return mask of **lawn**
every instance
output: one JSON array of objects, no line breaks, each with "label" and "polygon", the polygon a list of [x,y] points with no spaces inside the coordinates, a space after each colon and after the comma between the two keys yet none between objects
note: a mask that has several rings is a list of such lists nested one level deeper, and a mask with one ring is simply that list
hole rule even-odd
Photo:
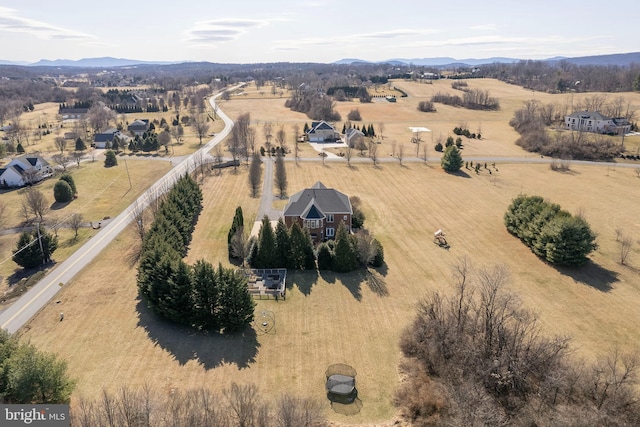
[{"label": "lawn", "polygon": [[[162,322],[149,313],[137,299],[135,270],[130,261],[136,246],[134,231],[125,232],[59,295],[62,304],[45,308],[25,329],[25,338],[68,359],[72,374],[79,379],[77,395],[96,395],[102,387],[115,388],[126,383],[136,387],[148,383],[162,390],[183,389],[205,385],[218,390],[234,382],[255,382],[262,390],[274,394],[288,391],[324,399],[323,372],[330,363],[350,363],[358,372],[358,387],[364,407],[359,415],[348,417],[327,412],[333,421],[348,423],[382,422],[393,417],[392,394],[398,383],[399,335],[413,317],[416,301],[433,290],[446,291],[451,287],[451,268],[460,257],[467,256],[479,267],[503,263],[512,273],[509,288],[518,294],[526,306],[538,312],[547,333],[572,335],[578,355],[589,358],[618,346],[623,348],[638,342],[640,286],[636,267],[640,267],[640,253],[633,251],[629,267],[619,266],[614,228],[621,227],[638,237],[640,226],[630,214],[640,201],[638,196],[629,196],[639,180],[630,169],[608,170],[602,167],[573,166],[570,173],[552,172],[548,166],[498,164],[498,173],[451,177],[432,164],[409,163],[406,168],[394,163],[375,168],[370,164],[349,168],[344,164],[287,163],[291,193],[319,181],[362,199],[367,218],[366,225],[384,245],[387,264],[376,286],[371,286],[361,272],[342,276],[329,273],[290,273],[287,301],[258,300],[257,313],[267,309],[276,315],[275,333],[261,335],[251,330],[242,336],[228,337],[198,334]],[[501,218],[511,199],[522,192],[541,195],[573,212],[581,210],[599,236],[600,249],[593,255],[593,264],[581,270],[556,269],[545,264],[505,230]],[[189,263],[201,258],[228,266],[225,237],[236,205],[242,205],[248,222],[257,210],[258,200],[249,198],[246,172],[225,173],[207,179],[203,188],[205,199],[188,258]],[[443,250],[432,243],[432,233],[440,227],[447,232],[451,250]],[[65,310],[65,322],[57,322],[58,310]],[[578,188],[589,188],[590,198],[583,197]]]}]

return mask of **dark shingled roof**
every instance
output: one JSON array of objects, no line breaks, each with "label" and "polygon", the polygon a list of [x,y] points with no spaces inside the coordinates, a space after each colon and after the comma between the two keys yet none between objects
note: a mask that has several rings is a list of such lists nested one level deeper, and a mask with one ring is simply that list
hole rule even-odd
[{"label": "dark shingled roof", "polygon": [[[309,218],[322,218],[327,214],[352,214],[352,208],[348,196],[336,190],[326,188],[322,183],[318,181],[310,188],[301,191],[291,196],[289,202],[285,208],[284,212],[284,216],[293,216]],[[313,209],[317,209],[317,212],[312,212]],[[311,214],[321,216],[308,216]]]}]

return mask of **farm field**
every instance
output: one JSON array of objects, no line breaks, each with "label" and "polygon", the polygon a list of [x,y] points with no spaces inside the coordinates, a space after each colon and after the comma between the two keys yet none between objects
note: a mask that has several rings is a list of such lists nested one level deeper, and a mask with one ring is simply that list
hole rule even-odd
[{"label": "farm field", "polygon": [[[491,80],[469,81],[469,86],[483,88],[499,99],[503,109],[496,112],[479,112],[436,105],[437,113],[418,112],[415,105],[438,91],[452,91],[449,80],[427,84],[396,82],[409,96],[394,103],[337,103],[343,119],[352,108],[360,108],[364,123],[384,124],[383,152],[390,153],[391,141],[410,143],[409,126],[425,126],[446,137],[454,127],[464,123],[475,133],[481,125],[483,140],[466,143],[462,157],[492,156],[498,159],[491,175],[485,170],[455,176],[444,173],[437,162],[380,163],[376,168],[369,162],[356,163],[350,168],[342,161],[301,161],[298,166],[288,156],[287,169],[290,195],[318,181],[361,199],[366,218],[365,225],[384,245],[386,265],[371,282],[362,271],[345,275],[321,272],[290,272],[286,301],[257,300],[256,312],[273,311],[277,323],[272,333],[262,334],[256,328],[232,337],[201,334],[164,322],[149,313],[137,297],[135,259],[139,244],[134,229],[122,233],[107,250],[58,294],[59,304],[46,306],[20,333],[39,348],[55,352],[68,361],[71,374],[79,380],[74,397],[97,397],[103,387],[114,390],[125,384],[134,387],[147,384],[165,392],[204,386],[219,391],[234,382],[254,382],[265,395],[274,396],[287,392],[324,401],[329,420],[343,424],[390,423],[396,413],[391,400],[400,380],[398,340],[402,331],[413,319],[416,303],[429,292],[452,290],[451,270],[461,257],[467,257],[479,268],[502,264],[510,271],[509,289],[515,292],[526,307],[538,313],[545,333],[572,336],[576,357],[591,359],[615,349],[633,349],[640,341],[636,325],[640,323],[640,252],[635,244],[626,266],[620,265],[616,228],[636,239],[640,238],[638,177],[632,168],[572,164],[569,172],[553,172],[548,165],[500,162],[505,157],[538,157],[513,145],[517,135],[507,124],[514,111],[533,96],[543,102],[567,102],[569,95],[543,95]],[[508,204],[519,194],[540,195],[570,211],[583,214],[598,236],[599,249],[591,255],[593,262],[578,270],[554,268],[545,264],[505,230],[502,219]],[[236,175],[229,170],[207,178],[203,185],[204,203],[187,259],[190,264],[201,258],[228,266],[226,237],[236,206],[243,206],[246,225],[254,220],[260,201],[249,196],[246,165]],[[220,105],[231,118],[250,111],[259,142],[265,120],[286,128],[290,149],[293,143],[292,126],[312,122],[304,115],[284,108],[285,98],[262,96],[249,86],[246,97],[236,96]],[[333,363],[346,363],[356,368],[362,410],[351,418],[331,412],[324,391],[324,370]],[[432,244],[433,231],[443,228],[452,247],[447,251]],[[305,143],[299,156],[317,159],[317,154]],[[639,94],[624,94],[636,107],[640,107]],[[57,320],[61,310],[65,313],[64,323]],[[624,143],[638,143],[634,136]]]},{"label": "farm field", "polygon": [[[401,330],[413,320],[415,303],[428,292],[451,288],[451,267],[465,255],[478,267],[503,264],[511,271],[510,289],[517,293],[527,307],[539,313],[544,329],[551,334],[571,335],[578,355],[589,359],[614,347],[629,348],[639,341],[637,327],[640,316],[635,308],[640,300],[639,251],[631,253],[629,267],[619,266],[614,229],[619,227],[636,236],[640,233],[640,225],[631,214],[640,201],[632,190],[639,180],[630,168],[613,171],[597,166],[574,166],[571,173],[552,172],[547,165],[497,165],[500,172],[464,177],[446,175],[437,165],[412,163],[403,168],[394,163],[375,168],[365,163],[349,169],[344,163],[287,163],[291,193],[319,181],[361,198],[367,218],[365,224],[384,245],[387,265],[382,274],[382,285],[372,288],[360,272],[344,276],[321,273],[294,273],[289,276],[287,301],[259,300],[256,312],[272,310],[276,319],[275,333],[260,335],[251,330],[239,337],[206,336],[164,323],[148,313],[136,297],[135,272],[131,259],[136,247],[134,230],[122,234],[110,248],[60,294],[61,305],[50,305],[29,323],[22,335],[38,346],[57,353],[69,362],[71,373],[79,379],[76,395],[95,396],[103,386],[114,390],[124,383],[134,386],[148,383],[164,391],[204,386],[219,390],[233,382],[255,382],[261,390],[276,394],[288,391],[324,399],[323,374],[328,364],[346,362],[358,370],[358,387],[363,406],[359,415],[348,417],[326,411],[333,421],[358,424],[386,421],[394,416],[391,398],[398,383],[398,341]],[[546,266],[504,228],[501,218],[512,198],[521,193],[539,194],[573,212],[581,210],[599,236],[600,249],[592,256],[594,264],[579,272]],[[245,173],[226,173],[208,178],[204,186],[205,201],[190,250],[189,262],[202,258],[227,265],[226,234],[236,205],[243,206],[248,223],[257,210],[257,199],[250,199]],[[446,231],[452,248],[448,252],[432,244],[432,232],[440,227]],[[56,321],[59,310],[65,311],[65,322]],[[590,189],[588,199],[579,192],[580,188]]]}]

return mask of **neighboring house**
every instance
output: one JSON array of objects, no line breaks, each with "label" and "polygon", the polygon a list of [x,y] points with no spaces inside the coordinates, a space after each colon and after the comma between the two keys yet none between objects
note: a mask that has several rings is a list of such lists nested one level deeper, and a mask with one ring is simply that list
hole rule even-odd
[{"label": "neighboring house", "polygon": [[291,196],[283,214],[285,223],[289,228],[296,222],[302,227],[308,229],[315,244],[334,237],[339,224],[344,223],[349,232],[351,228],[351,219],[353,212],[351,204],[348,196],[336,190],[327,188],[319,181],[310,188],[301,191]]},{"label": "neighboring house", "polygon": [[581,111],[565,116],[565,120],[564,124],[566,129],[605,134],[625,134],[629,132],[631,127],[627,119],[621,118],[610,118],[605,116],[598,112]]},{"label": "neighboring house", "polygon": [[135,135],[142,136],[149,128],[149,120],[147,119],[137,119],[130,124],[128,125],[127,130],[133,134]]},{"label": "neighboring house", "polygon": [[309,142],[334,142],[341,139],[339,134],[332,125],[324,121],[318,122],[312,122],[311,128],[308,130],[307,134]]},{"label": "neighboring house", "polygon": [[45,159],[40,156],[31,154],[26,154],[15,158],[3,168],[0,168],[0,187],[20,187],[40,181],[52,175],[53,171],[50,165]]},{"label": "neighboring house", "polygon": [[106,148],[107,142],[112,142],[115,136],[121,138],[121,134],[119,130],[115,128],[112,128],[100,133],[96,133],[94,137],[94,144],[95,148]]},{"label": "neighboring house", "polygon": [[364,140],[364,133],[357,129],[353,128],[348,128],[345,133],[345,142],[347,146],[353,148],[357,148]]},{"label": "neighboring house", "polygon": [[87,108],[60,108],[59,113],[63,120],[72,119],[81,119],[86,116],[89,109]]}]

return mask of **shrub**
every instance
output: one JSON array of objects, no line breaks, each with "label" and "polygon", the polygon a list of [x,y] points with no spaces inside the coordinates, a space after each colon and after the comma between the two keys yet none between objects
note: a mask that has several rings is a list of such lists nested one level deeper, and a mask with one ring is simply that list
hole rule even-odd
[{"label": "shrub", "polygon": [[67,182],[63,180],[58,180],[54,186],[54,198],[56,202],[61,203],[67,203],[71,201],[73,197],[73,192],[71,186]]},{"label": "shrub", "polygon": [[443,151],[443,147],[442,143],[438,142],[437,144],[436,142],[434,149],[435,147],[435,151],[441,152]]},{"label": "shrub", "polygon": [[347,116],[348,120],[353,121],[360,121],[362,120],[361,115],[359,109],[358,110],[357,108],[350,111]]},{"label": "shrub", "polygon": [[422,112],[435,112],[436,110],[434,106],[434,103],[430,101],[420,101],[418,105],[417,109]]},{"label": "shrub", "polygon": [[373,260],[371,263],[372,266],[376,268],[382,267],[384,264],[384,250],[382,244],[376,239],[374,239],[373,242],[374,249],[375,251],[375,255]]},{"label": "shrub", "polygon": [[72,176],[67,173],[62,174],[59,179],[64,181],[68,183],[71,188],[72,192],[74,196],[77,194],[77,189],[74,181]]}]

